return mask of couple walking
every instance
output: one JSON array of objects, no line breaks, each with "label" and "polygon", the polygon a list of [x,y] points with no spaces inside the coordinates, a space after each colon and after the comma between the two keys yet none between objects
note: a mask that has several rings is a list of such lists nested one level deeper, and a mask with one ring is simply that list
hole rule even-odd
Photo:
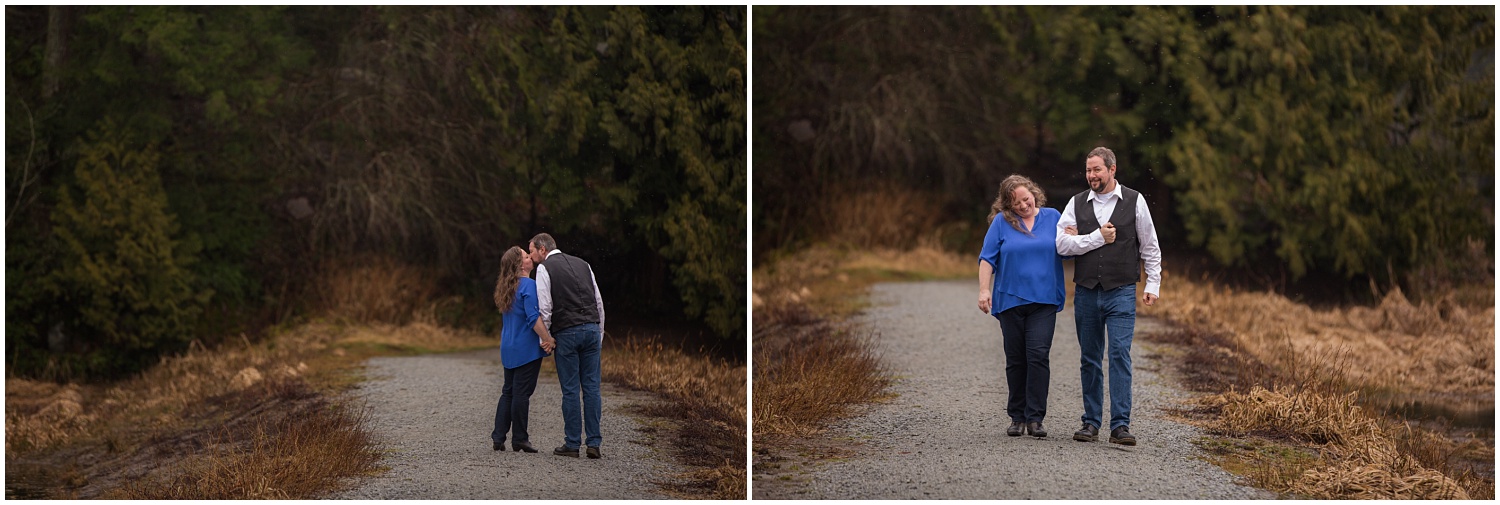
[{"label": "couple walking", "polygon": [[[513,246],[503,254],[494,297],[497,308],[502,312],[501,353],[504,381],[496,412],[494,429],[491,435],[494,450],[502,452],[507,432],[511,434],[513,451],[538,452],[528,441],[529,399],[534,392],[543,357],[555,352],[555,363],[562,392],[565,443],[553,451],[554,455],[580,457],[581,432],[587,432],[586,453],[591,460],[600,458],[601,375],[600,362],[604,317],[602,300],[590,265],[582,259],[562,253],[550,235],[542,232],[531,239],[526,251]],[[536,269],[535,280],[527,277],[534,265]]]},{"label": "couple walking", "polygon": [[1139,193],[1117,183],[1115,153],[1100,146],[1087,154],[1085,176],[1090,188],[1070,199],[1062,212],[1044,207],[1045,195],[1035,183],[1021,175],[1005,178],[990,213],[991,222],[980,254],[978,307],[1000,320],[1009,393],[1007,411],[1012,422],[1006,434],[1043,437],[1050,370],[1049,355],[1058,312],[1062,310],[1065,297],[1063,259],[1075,259],[1075,324],[1082,354],[1080,368],[1084,410],[1081,427],[1072,437],[1077,441],[1096,442],[1102,422],[1103,357],[1108,351],[1110,403],[1110,442],[1133,446],[1137,440],[1129,431],[1131,408],[1131,348],[1135,319],[1135,284],[1140,278],[1140,262],[1145,264],[1146,285],[1141,302],[1152,306],[1159,296],[1161,255],[1151,215]]}]

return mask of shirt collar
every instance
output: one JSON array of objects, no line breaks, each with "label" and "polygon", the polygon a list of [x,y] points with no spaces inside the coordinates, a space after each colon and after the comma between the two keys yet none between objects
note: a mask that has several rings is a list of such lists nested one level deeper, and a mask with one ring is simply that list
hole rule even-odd
[{"label": "shirt collar", "polygon": [[1121,190],[1123,186],[1116,180],[1115,189],[1107,193],[1096,193],[1090,188],[1088,198],[1089,201],[1102,200],[1110,198],[1122,198]]},{"label": "shirt collar", "polygon": [[561,253],[562,252],[558,249],[552,249],[554,250],[550,251],[544,259],[549,258],[553,255]]}]

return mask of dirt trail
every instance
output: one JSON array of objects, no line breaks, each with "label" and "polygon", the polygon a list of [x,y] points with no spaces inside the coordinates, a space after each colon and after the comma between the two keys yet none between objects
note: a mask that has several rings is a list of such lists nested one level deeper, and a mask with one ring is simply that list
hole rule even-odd
[{"label": "dirt trail", "polygon": [[370,424],[387,453],[381,464],[391,469],[380,475],[358,481],[352,489],[333,497],[345,499],[621,499],[668,498],[653,482],[666,480],[671,474],[684,471],[664,448],[653,447],[656,420],[633,413],[641,406],[659,401],[650,395],[603,384],[603,460],[554,456],[550,451],[563,443],[561,396],[555,373],[544,370],[531,400],[530,421],[531,443],[542,452],[531,454],[511,451],[508,439],[505,452],[492,451],[489,436],[503,376],[497,349],[466,353],[371,359],[366,366],[370,380],[360,386],[356,396],[367,403]]},{"label": "dirt trail", "polygon": [[[1172,384],[1159,347],[1142,341],[1138,334],[1162,328],[1151,319],[1138,319],[1133,351],[1134,381],[1132,432],[1140,441],[1134,448],[1107,443],[1107,432],[1095,443],[1074,442],[1070,436],[1081,424],[1082,404],[1079,380],[1079,355],[1071,299],[1058,317],[1051,355],[1051,379],[1046,421],[1049,438],[1007,437],[1004,432],[1010,423],[1004,408],[1007,393],[999,322],[975,308],[976,289],[972,281],[880,284],[871,289],[872,307],[857,322],[876,331],[878,351],[895,376],[895,400],[872,407],[867,414],[843,421],[830,432],[829,439],[848,442],[852,458],[822,460],[804,472],[774,477],[759,476],[752,482],[755,499],[1234,499],[1275,498],[1268,492],[1237,484],[1233,476],[1205,461],[1191,441],[1203,435],[1199,429],[1167,419],[1166,410],[1187,394]],[[1104,417],[1108,420],[1107,390]]]}]

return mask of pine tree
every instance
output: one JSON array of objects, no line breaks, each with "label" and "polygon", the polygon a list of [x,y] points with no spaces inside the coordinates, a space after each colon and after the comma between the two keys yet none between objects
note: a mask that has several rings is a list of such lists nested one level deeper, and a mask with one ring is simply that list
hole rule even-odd
[{"label": "pine tree", "polygon": [[157,169],[159,157],[154,146],[135,146],[111,121],[104,121],[82,145],[71,188],[64,188],[52,215],[55,236],[60,243],[60,267],[43,281],[47,290],[75,312],[68,330],[92,355],[108,357],[100,363],[96,358],[93,372],[129,371],[160,352],[180,348],[188,340],[210,293],[193,291],[194,279],[189,269],[193,257],[190,245],[178,239],[178,223],[167,210],[167,202]]}]

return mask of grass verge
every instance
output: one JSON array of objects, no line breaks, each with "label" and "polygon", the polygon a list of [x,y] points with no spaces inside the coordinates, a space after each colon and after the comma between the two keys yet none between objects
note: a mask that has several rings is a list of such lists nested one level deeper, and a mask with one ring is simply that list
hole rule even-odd
[{"label": "grass verge", "polygon": [[[848,454],[835,443],[818,440],[830,423],[856,413],[861,406],[882,400],[892,379],[872,346],[871,335],[853,326],[849,319],[865,308],[868,286],[881,281],[955,278],[973,274],[964,258],[931,246],[919,246],[909,251],[841,249],[837,247],[819,246],[788,254],[766,264],[754,273],[753,320],[754,361],[753,402],[755,465],[757,473],[798,472],[807,465],[783,462],[795,457],[826,458]],[[796,477],[782,474],[773,481],[792,482]]]},{"label": "grass verge", "polygon": [[654,339],[629,340],[624,344],[607,349],[603,362],[604,379],[632,388],[654,393],[668,400],[666,404],[648,410],[647,415],[676,420],[671,451],[679,461],[693,469],[656,484],[678,497],[738,500],[746,499],[745,446],[745,367],[706,357],[690,355],[679,350],[665,347]]},{"label": "grass verge", "polygon": [[[1190,387],[1206,394],[1182,412],[1187,419],[1226,439],[1199,442],[1220,466],[1247,478],[1257,486],[1290,496],[1323,499],[1493,499],[1495,481],[1470,462],[1493,461],[1493,440],[1471,435],[1457,438],[1372,410],[1365,396],[1396,394],[1442,402],[1493,394],[1493,334],[1483,336],[1471,326],[1480,324],[1485,334],[1493,325],[1493,308],[1467,307],[1440,300],[1413,306],[1398,292],[1389,293],[1379,306],[1318,311],[1267,293],[1241,293],[1179,278],[1173,284],[1173,296],[1142,312],[1164,318],[1185,329],[1148,337],[1180,346],[1188,352],[1179,363]],[[1415,352],[1416,341],[1426,341],[1428,348]],[[1438,378],[1441,366],[1452,373]],[[1488,373],[1489,383],[1476,378]]]},{"label": "grass verge", "polygon": [[170,357],[135,378],[111,384],[60,384],[15,378],[6,379],[7,492],[38,498],[191,498],[196,499],[317,498],[337,489],[341,478],[374,472],[378,454],[370,444],[358,409],[343,403],[340,392],[358,381],[360,364],[369,356],[461,350],[494,345],[487,336],[447,329],[420,322],[403,325],[351,326],[339,323],[313,322],[278,332],[258,343],[242,340],[211,349],[195,346],[183,355]]}]

